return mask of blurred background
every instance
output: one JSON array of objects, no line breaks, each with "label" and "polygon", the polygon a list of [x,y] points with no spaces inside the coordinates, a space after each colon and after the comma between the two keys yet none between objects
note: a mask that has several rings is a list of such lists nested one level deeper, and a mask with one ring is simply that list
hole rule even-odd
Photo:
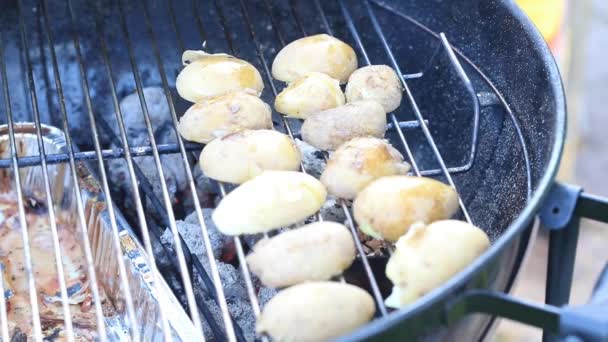
[{"label": "blurred background", "polygon": [[[608,127],[608,113],[605,108],[608,97],[608,63],[604,52],[608,49],[608,0],[516,0],[542,33],[555,56],[563,78],[568,102],[568,131],[566,148],[559,175],[561,181],[579,184],[586,190],[597,195],[608,196],[608,180],[604,166],[608,167],[608,145],[605,131]],[[608,226],[583,220],[581,228],[570,304],[581,304],[587,302],[598,275],[608,259]],[[547,250],[547,235],[541,232],[522,272],[513,293],[519,297],[538,302],[544,302]],[[503,320],[497,328],[493,341],[536,341],[541,339],[542,332],[511,321]]]}]

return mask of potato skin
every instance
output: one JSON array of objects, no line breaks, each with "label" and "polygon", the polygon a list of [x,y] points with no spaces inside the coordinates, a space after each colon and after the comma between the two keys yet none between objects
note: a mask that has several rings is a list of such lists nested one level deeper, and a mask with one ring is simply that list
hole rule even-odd
[{"label": "potato skin", "polygon": [[349,79],[345,90],[345,94],[348,102],[364,100],[372,100],[380,103],[386,112],[391,112],[398,108],[401,102],[403,89],[399,78],[393,69],[385,65],[371,65],[359,69],[352,73]]},{"label": "potato skin", "polygon": [[355,257],[355,247],[351,232],[343,225],[335,222],[325,221],[323,222],[315,222],[290,231],[284,232],[272,238],[259,241],[253,248],[253,252],[247,256],[247,261],[252,272],[257,275],[265,286],[274,287],[284,287],[308,281],[328,280],[333,276],[340,274],[351,265]]},{"label": "potato skin", "polygon": [[353,71],[357,68],[357,57],[354,50],[347,44],[336,38],[325,34],[319,34],[298,39],[292,42],[279,51],[272,64],[272,74],[274,78],[286,82],[292,82],[303,76],[309,72],[318,72],[326,74],[344,84]]},{"label": "potato skin", "polygon": [[386,130],[386,114],[381,106],[377,102],[371,101],[357,101],[338,107],[313,114],[308,117],[304,122],[301,128],[302,139],[317,148],[323,150],[334,150],[344,143],[354,138],[369,136],[382,138]]},{"label": "potato skin", "polygon": [[300,166],[301,158],[299,150],[289,136],[273,130],[243,130],[214,140],[207,144],[202,151],[199,160],[199,165],[206,176],[215,180],[237,184],[240,184],[260,174],[265,170],[274,170],[297,171]]},{"label": "potato skin", "polygon": [[329,193],[340,198],[354,199],[361,190],[375,179],[385,176],[404,175],[409,171],[410,165],[403,161],[403,156],[385,140],[371,137],[362,137],[353,139],[341,145],[336,151],[331,154],[326,167],[320,178],[321,182],[327,187]]},{"label": "potato skin", "polygon": [[453,188],[443,183],[429,178],[409,176],[390,176],[377,179],[364,188],[356,197],[353,204],[354,216],[362,231],[371,236],[384,239],[392,242],[396,241],[407,232],[411,225],[418,222],[425,223],[446,219],[452,216],[458,210],[458,195]]},{"label": "potato skin", "polygon": [[203,52],[195,51],[185,51],[182,57],[183,62],[189,62],[176,78],[176,89],[181,97],[191,102],[198,103],[213,97],[236,91],[247,91],[257,96],[260,95],[264,87],[261,76],[258,71],[254,66],[247,62],[226,54],[207,54]]},{"label": "potato skin", "polygon": [[316,178],[300,172],[290,171],[264,171],[258,176],[244,183],[224,197],[212,214],[213,221],[221,232],[226,235],[234,235],[262,233],[298,222],[317,212],[325,201],[326,195],[326,189]]},{"label": "potato skin", "polygon": [[489,238],[484,231],[463,221],[451,220],[441,220],[426,226],[420,224],[411,228],[409,232],[398,240],[395,251],[387,263],[386,274],[395,286],[392,295],[386,300],[386,304],[391,307],[398,308],[414,301],[445,282],[468,265],[488,248],[490,244]]},{"label": "potato skin", "polygon": [[187,140],[202,143],[207,143],[216,138],[219,138],[244,129],[270,129],[273,127],[270,107],[256,96],[243,92],[230,93],[207,100],[199,104],[192,105],[180,119],[178,127],[178,131],[183,138]]},{"label": "potato skin", "polygon": [[353,285],[334,282],[308,282],[291,287],[281,291],[266,304],[256,323],[256,330],[258,334],[267,333],[275,341],[304,341],[308,342],[325,341],[332,339],[352,331],[365,324],[373,317],[375,310],[375,305],[371,296],[365,291]]},{"label": "potato skin", "polygon": [[275,103],[275,109],[280,113],[296,118],[305,119],[311,114],[324,110],[334,108],[345,104],[345,97],[339,85],[339,81],[319,72],[310,72],[291,83],[276,96]]}]

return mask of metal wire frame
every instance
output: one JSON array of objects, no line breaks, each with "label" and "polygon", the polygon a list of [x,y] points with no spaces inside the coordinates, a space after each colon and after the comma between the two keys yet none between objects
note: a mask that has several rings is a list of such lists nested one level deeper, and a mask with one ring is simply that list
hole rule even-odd
[{"label": "metal wire frame", "polygon": [[[189,185],[193,198],[195,209],[206,249],[217,297],[217,301],[221,311],[227,338],[231,341],[236,340],[236,335],[232,320],[229,312],[216,261],[214,257],[208,232],[204,220],[200,203],[196,194],[197,192],[183,140],[177,131],[178,119],[175,109],[165,70],[160,57],[160,52],[158,44],[152,28],[149,11],[146,2],[141,0],[144,10],[144,15],[148,34],[152,41],[154,54],[160,73],[163,86],[170,111],[173,125],[180,149],[181,156],[185,167]],[[169,0],[170,16],[175,30],[175,16]],[[124,15],[121,16],[124,21]]]},{"label": "metal wire frame", "polygon": [[[45,190],[46,202],[53,245],[53,250],[59,286],[65,327],[68,341],[74,341],[74,335],[70,309],[68,299],[67,289],[57,230],[57,225],[53,197],[47,165],[45,159],[41,158],[41,165],[43,180]],[[25,61],[28,87],[30,91],[30,97],[35,121],[37,142],[39,151],[41,155],[45,155],[45,149],[42,135],[40,115],[38,108],[38,100],[36,95],[33,75],[31,61],[28,51],[29,51],[26,35],[26,30],[22,14],[21,1],[17,1],[17,9],[19,20],[19,28],[21,39],[21,43],[25,52]]]},{"label": "metal wire frame", "polygon": [[[145,155],[156,154],[165,152],[169,153],[178,151],[173,145],[166,145],[168,150],[162,150],[163,145],[147,147],[145,150],[137,147],[135,148],[129,148],[127,144],[123,144],[123,149],[120,153],[101,151],[97,148],[94,154],[87,155],[87,158],[94,159],[102,159],[105,157],[111,158],[116,156],[118,158],[127,155],[128,152],[133,152],[131,156]],[[268,76],[270,84],[274,94],[276,95],[276,89],[273,81],[270,75],[266,61],[260,49],[258,42],[256,40],[256,47],[258,51],[258,55],[264,65],[266,74]],[[186,151],[196,150],[198,146],[192,146],[192,148],[188,148],[178,136],[179,142],[180,142],[179,151],[182,155],[182,156],[188,172],[190,169],[186,155]],[[392,123],[394,128],[396,129],[403,141],[405,141],[404,134],[400,128],[404,128],[404,124],[399,122],[395,118]],[[245,6],[243,1],[241,1],[243,16],[246,17],[249,25],[252,37],[255,39],[255,34],[252,27],[251,23],[248,19],[249,17]],[[220,20],[225,31],[226,39],[230,42],[229,45],[232,46],[230,40],[230,36],[228,32],[225,19],[220,16]],[[22,166],[21,160],[26,158],[15,158],[15,163],[11,163],[11,164],[15,170],[20,166]],[[172,111],[172,115],[174,119],[174,125],[177,121],[175,114],[175,109],[174,111],[172,100],[168,97],[170,107]],[[198,207],[197,214],[199,221],[204,226],[204,220],[202,220],[202,213],[200,213],[200,204],[195,207]],[[49,159],[47,155],[46,158],[38,158],[37,162],[35,157],[31,159],[32,161],[32,165],[36,165],[43,159]],[[257,303],[257,298],[254,294],[252,297],[252,291],[249,291],[253,288],[251,284],[248,289],[250,298],[254,297],[254,304]],[[220,279],[218,274],[218,279],[214,279],[214,283],[217,291],[218,285],[220,290],[222,289],[221,282],[215,281]],[[162,74],[164,74],[162,63],[160,61],[160,57],[157,56],[157,61]],[[166,81],[166,77],[162,77],[164,78],[163,83],[166,93],[170,95]],[[58,155],[57,161],[58,160],[66,161],[64,160],[70,160],[69,156],[64,156]],[[202,33],[204,33],[204,29],[200,21],[200,19],[197,15],[197,21],[200,25],[199,27]],[[141,99],[143,95],[140,82],[138,89],[138,93]],[[321,13],[323,13],[322,7],[321,7],[319,2],[315,0],[315,5],[317,6]],[[328,29],[331,34],[331,29],[328,24],[326,19],[323,14],[323,19],[325,24]],[[191,178],[192,177],[190,171],[189,174],[189,182],[192,188],[195,186]],[[423,120],[421,120],[422,124],[418,123],[417,125],[412,127],[418,127],[427,123]],[[148,27],[150,25],[149,20],[148,15],[149,14],[145,13]],[[293,134],[290,129],[288,123],[286,129],[287,131]],[[293,15],[297,15],[297,12],[293,6]],[[274,24],[274,18],[270,11],[270,17]],[[243,255],[239,255],[239,259],[243,260],[244,256],[244,252]],[[208,238],[206,231],[202,236]],[[150,35],[153,37],[153,31],[149,30]],[[305,28],[300,24],[303,33]],[[241,262],[241,264],[246,266],[246,262]],[[279,34],[281,32],[277,30],[276,26],[273,25]],[[223,316],[226,321],[226,317],[230,317],[228,312],[228,316]],[[170,218],[170,221],[175,221],[174,218]],[[355,227],[352,223],[352,217],[351,220],[351,226]],[[196,0],[192,3],[196,6]],[[124,15],[121,8],[121,16]],[[206,249],[210,252],[211,247]],[[213,256],[209,259],[214,261]],[[143,2],[144,6],[146,6],[145,0]],[[90,115],[93,115],[91,111],[89,109]],[[141,106],[145,107],[144,102]],[[173,236],[177,238],[178,234]],[[138,71],[134,70],[134,74]],[[453,172],[449,168],[448,171]],[[222,301],[218,301],[220,305]],[[81,67],[83,67],[82,62],[81,63]],[[85,156],[82,154],[78,156]],[[245,273],[249,274],[247,270]],[[254,305],[254,312],[256,305]],[[259,312],[259,305],[258,307],[258,314]],[[156,42],[152,43],[156,45]],[[2,50],[0,47],[0,53]],[[410,126],[406,126],[407,129]],[[149,126],[147,130],[150,130]],[[0,164],[4,161],[0,161]],[[346,209],[348,215],[348,209]],[[206,244],[208,241],[206,238]],[[171,6],[170,3],[169,1],[169,6]],[[163,179],[165,177],[160,177]],[[107,185],[107,180],[105,182]],[[110,192],[106,191],[108,194]],[[6,80],[6,77],[3,78]],[[216,5],[218,4],[216,1]],[[158,51],[156,54],[158,55]],[[401,73],[402,77],[404,77]],[[242,246],[241,251],[242,253]],[[283,43],[284,46],[284,40]],[[239,242],[240,245],[240,239]]]},{"label": "metal wire frame", "polygon": [[[131,334],[132,338],[136,340],[140,339],[140,334],[139,323],[136,318],[133,300],[131,293],[124,260],[122,256],[114,207],[110,192],[105,169],[104,160],[101,156],[101,145],[95,123],[95,118],[93,113],[91,100],[89,94],[89,89],[83,65],[79,64],[82,86],[85,91],[85,100],[91,124],[91,128],[103,189],[108,199],[106,203],[113,237],[114,248],[117,255],[120,282],[123,289],[127,313],[129,319]],[[67,117],[60,78],[55,54],[53,46],[53,39],[48,26],[48,12],[47,14],[45,3],[43,1],[43,15],[47,33],[47,38],[50,44],[55,80],[61,105],[61,109],[64,122],[66,138],[70,136],[69,130],[67,126]],[[87,252],[88,240],[88,234],[84,234],[85,253],[89,268],[93,266],[92,258],[89,245]],[[80,49],[77,35],[74,30],[75,45],[77,54],[80,61]],[[106,339],[105,328],[104,323],[98,324],[100,331],[99,332],[104,335],[99,339]],[[97,320],[103,322],[103,315],[100,308],[96,308],[96,312]],[[70,159],[73,176],[77,178],[75,174],[75,162],[72,166],[73,156],[73,150]],[[35,89],[31,80],[29,88],[33,98],[35,98]],[[74,26],[74,17],[70,1],[68,4],[70,11],[70,17]],[[36,124],[38,129],[37,134],[39,141],[41,138],[39,129],[40,123],[38,117]],[[22,31],[22,44],[26,45],[26,37]],[[97,293],[96,302],[100,302],[99,295],[97,290],[92,290]],[[79,193],[77,196],[80,207],[82,203]],[[33,103],[35,116],[37,116],[36,104]],[[31,65],[27,65],[28,73],[31,73]],[[41,156],[45,157],[44,150],[41,150]],[[63,305],[67,304],[67,300],[62,299]],[[73,145],[69,144],[69,150],[72,150]],[[98,287],[95,281],[94,288]],[[71,328],[66,324],[67,330]],[[44,162],[46,158],[40,158]],[[21,21],[24,19],[19,15]],[[91,281],[97,278],[94,276]],[[28,48],[25,49],[27,55]],[[30,56],[26,56],[27,61]]]},{"label": "metal wire frame", "polygon": [[[0,64],[3,81],[3,90],[5,107],[7,112],[7,118],[9,133],[9,141],[11,153],[12,167],[17,195],[18,208],[19,214],[19,220],[24,246],[25,271],[28,279],[28,286],[32,316],[34,338],[40,342],[42,339],[42,335],[39,310],[34,279],[28,233],[23,200],[23,193],[21,185],[21,179],[18,164],[18,157],[17,153],[13,119],[11,105],[5,59],[4,56],[5,52],[2,40],[2,35],[0,32]],[[4,292],[1,293],[2,299],[3,312],[2,316],[6,317],[6,306]],[[2,334],[8,336],[8,327],[7,321],[2,323]]]}]

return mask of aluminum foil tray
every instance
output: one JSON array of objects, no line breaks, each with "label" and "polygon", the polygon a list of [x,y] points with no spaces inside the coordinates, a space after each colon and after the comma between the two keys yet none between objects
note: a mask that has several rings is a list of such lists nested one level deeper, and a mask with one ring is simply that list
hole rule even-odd
[{"label": "aluminum foil tray", "polygon": [[[129,341],[128,327],[129,323],[124,305],[124,293],[119,279],[118,263],[105,196],[93,174],[85,163],[77,161],[77,171],[86,219],[87,229],[100,291],[104,300],[104,318],[108,339],[114,341]],[[162,307],[171,326],[174,339],[184,341],[203,340],[201,336],[163,279],[161,286],[154,286],[154,276],[143,248],[121,213],[115,210],[120,239],[121,253],[125,261],[131,293],[136,311],[136,317],[140,326],[142,339],[146,341],[162,340],[162,331],[159,311]],[[62,227],[70,227],[76,232],[80,233],[77,215],[75,189],[70,173],[69,164],[55,164],[48,167],[56,213],[63,220]],[[42,170],[41,166],[19,168],[24,197],[29,198],[37,198],[40,203],[46,203]],[[40,155],[34,123],[19,123],[14,126],[17,149],[19,157]],[[63,132],[56,128],[43,125],[42,129],[44,146],[47,154],[62,153],[68,152]],[[0,195],[15,194],[13,170],[0,168]],[[10,145],[7,125],[0,125],[0,159],[10,159]],[[5,299],[13,295],[10,288],[5,290]],[[48,218],[47,210],[43,210],[38,214]],[[35,270],[37,261],[34,254],[32,261]],[[92,327],[90,336],[95,336],[96,328]],[[62,255],[67,246],[61,245]],[[32,241],[32,230],[27,227]],[[0,221],[6,221],[1,214]],[[8,222],[0,222],[4,226]],[[4,271],[4,264],[0,269]]]}]

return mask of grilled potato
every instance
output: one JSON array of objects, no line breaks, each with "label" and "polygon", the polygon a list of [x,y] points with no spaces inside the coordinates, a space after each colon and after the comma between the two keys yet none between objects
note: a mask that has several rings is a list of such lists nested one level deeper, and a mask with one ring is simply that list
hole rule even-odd
[{"label": "grilled potato", "polygon": [[243,92],[230,93],[207,100],[199,104],[192,105],[181,118],[178,126],[178,130],[180,134],[184,139],[201,143],[207,143],[212,140],[245,129],[271,129],[273,126],[271,116],[271,110],[269,106],[256,96]]},{"label": "grilled potato", "polygon": [[383,176],[404,175],[409,171],[410,167],[408,163],[404,162],[401,154],[386,141],[381,139],[370,137],[363,137],[361,138],[355,138],[341,145],[336,151],[332,153],[322,174],[320,180],[327,188],[329,193],[340,198],[352,199],[367,185],[375,179]]},{"label": "grilled potato", "polygon": [[265,286],[275,287],[283,287],[293,285],[307,281],[320,280],[326,280],[341,273],[352,264],[355,257],[355,247],[351,233],[344,225],[335,222],[325,221],[312,223],[299,228],[282,233],[270,239],[263,239],[254,246],[252,253],[247,256],[247,261],[253,273],[257,275]]},{"label": "grilled potato", "polygon": [[386,112],[391,112],[398,108],[401,102],[403,89],[399,78],[393,69],[385,65],[371,65],[359,69],[352,73],[349,79],[345,90],[345,94],[348,102],[364,100],[372,100],[380,103]]},{"label": "grilled potato", "polygon": [[220,231],[227,235],[252,234],[265,232],[301,221],[319,210],[326,198],[326,189],[316,178],[300,172],[290,171],[264,171],[258,176],[244,183],[224,197],[212,214],[212,219]]},{"label": "grilled potato", "polygon": [[205,146],[200,155],[199,165],[207,177],[220,181],[240,184],[258,175],[265,170],[275,170],[298,171],[301,161],[300,152],[289,136],[272,130],[243,130],[214,140]]},{"label": "grilled potato", "polygon": [[350,75],[357,67],[357,58],[353,49],[347,44],[338,39],[326,34],[319,34],[299,39],[292,42],[279,51],[272,64],[272,74],[274,78],[288,83],[297,80],[309,72],[318,72],[326,74],[335,79],[339,80],[341,84],[346,83]]},{"label": "grilled potato", "polygon": [[362,231],[373,237],[394,242],[407,232],[411,225],[418,222],[428,224],[435,221],[449,218],[458,210],[458,195],[453,188],[443,183],[429,178],[408,176],[390,176],[380,178],[372,182],[359,193],[353,202],[354,216]]},{"label": "grilled potato", "polygon": [[381,105],[374,101],[357,101],[338,107],[313,114],[308,117],[304,122],[301,128],[301,132],[303,140],[312,145],[322,150],[334,150],[347,141],[357,137],[371,136],[373,137],[382,138],[386,130],[386,114]]},{"label": "grilled potato", "polygon": [[247,62],[226,54],[210,54],[200,51],[196,51],[188,50],[182,56],[182,61],[186,66],[178,75],[176,81],[176,87],[180,96],[188,101],[198,103],[207,99],[235,91],[243,90],[258,96],[260,95],[264,87],[262,79],[258,71],[254,66]]},{"label": "grilled potato", "polygon": [[338,81],[322,73],[316,72],[310,72],[288,85],[275,99],[275,109],[280,113],[296,118],[306,119],[310,114],[324,110],[340,106],[345,103],[345,98]]},{"label": "grilled potato", "polygon": [[398,308],[410,303],[442,284],[469,264],[489,247],[490,241],[484,231],[465,222],[454,220],[435,221],[427,226],[420,224],[413,226],[408,233],[398,240],[395,251],[389,260],[386,269],[386,275],[394,284],[393,292],[385,301],[388,307]]},{"label": "grilled potato", "polygon": [[281,291],[266,304],[256,323],[256,330],[258,334],[267,333],[274,341],[303,341],[312,342],[329,340],[352,331],[368,322],[373,316],[375,312],[375,305],[371,296],[365,291],[353,285],[334,282],[308,282],[291,287]]}]

